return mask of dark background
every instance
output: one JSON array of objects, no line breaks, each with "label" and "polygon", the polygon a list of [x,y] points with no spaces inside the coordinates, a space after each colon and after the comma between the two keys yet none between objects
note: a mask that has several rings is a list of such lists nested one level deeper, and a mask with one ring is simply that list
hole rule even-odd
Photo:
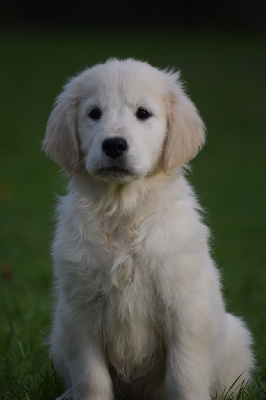
[{"label": "dark background", "polygon": [[218,1],[202,1],[192,0],[157,2],[117,2],[110,1],[105,2],[84,0],[67,2],[47,0],[43,2],[14,0],[5,2],[1,5],[0,20],[1,26],[18,27],[23,27],[27,26],[43,28],[60,28],[64,27],[85,28],[113,28],[126,27],[131,28],[144,27],[171,28],[196,27],[221,28],[233,30],[265,31],[266,25],[265,0],[247,1],[230,0]]}]

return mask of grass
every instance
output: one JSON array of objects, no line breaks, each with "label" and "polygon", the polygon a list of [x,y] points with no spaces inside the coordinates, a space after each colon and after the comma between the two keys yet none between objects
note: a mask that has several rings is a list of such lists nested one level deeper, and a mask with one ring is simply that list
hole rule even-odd
[{"label": "grass", "polygon": [[[223,277],[228,310],[244,317],[256,338],[254,348],[258,367],[251,388],[242,387],[238,399],[265,399],[266,366],[265,269],[266,250],[265,243],[266,224],[265,201],[265,73],[266,69],[265,38],[234,33],[202,32],[76,32],[55,33],[33,32],[4,32],[0,35],[1,56],[0,95],[1,112],[0,129],[1,141],[0,178],[1,229],[0,234],[0,398],[4,400],[51,400],[61,393],[64,384],[49,362],[47,349],[43,344],[50,326],[52,267],[48,249],[52,238],[52,216],[56,193],[63,193],[65,184],[56,166],[45,158],[39,149],[46,123],[55,96],[60,90],[67,77],[94,63],[102,61],[111,56],[140,58],[160,66],[173,66],[181,69],[189,93],[197,105],[207,126],[208,134],[207,146],[192,163],[193,172],[190,178],[207,213],[206,219],[213,232],[212,251]],[[224,400],[231,397],[225,393]]]}]

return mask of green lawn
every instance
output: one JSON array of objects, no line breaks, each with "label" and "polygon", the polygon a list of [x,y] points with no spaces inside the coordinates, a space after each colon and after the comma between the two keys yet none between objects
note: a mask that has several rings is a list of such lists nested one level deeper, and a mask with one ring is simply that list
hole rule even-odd
[{"label": "green lawn", "polygon": [[[52,216],[57,193],[64,193],[65,182],[58,172],[58,168],[42,154],[40,145],[49,113],[55,97],[68,77],[92,64],[102,61],[111,56],[140,58],[158,66],[181,68],[183,78],[187,83],[187,90],[199,109],[208,129],[207,145],[192,163],[193,171],[189,178],[195,187],[201,203],[207,211],[206,221],[213,231],[212,247],[213,255],[222,273],[228,310],[243,317],[253,332],[258,369],[255,376],[259,384],[266,383],[266,321],[265,317],[266,249],[265,174],[266,170],[265,147],[266,122],[265,111],[266,73],[266,37],[241,34],[171,32],[107,32],[74,33],[1,32],[0,39],[1,56],[0,91],[1,116],[0,121],[0,219],[1,223],[0,240],[0,399],[51,400],[62,390],[62,381],[52,370],[44,342],[51,321],[52,287],[52,268],[49,252],[53,229]],[[266,390],[255,385],[242,399],[266,399]]]}]

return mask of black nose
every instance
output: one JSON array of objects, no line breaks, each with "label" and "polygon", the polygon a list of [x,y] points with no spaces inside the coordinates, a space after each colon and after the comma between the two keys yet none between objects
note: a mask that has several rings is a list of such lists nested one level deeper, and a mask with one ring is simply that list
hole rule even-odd
[{"label": "black nose", "polygon": [[128,149],[128,145],[126,140],[120,137],[112,137],[114,138],[109,138],[104,140],[102,144],[102,150],[107,156],[112,158],[114,159],[122,155]]}]

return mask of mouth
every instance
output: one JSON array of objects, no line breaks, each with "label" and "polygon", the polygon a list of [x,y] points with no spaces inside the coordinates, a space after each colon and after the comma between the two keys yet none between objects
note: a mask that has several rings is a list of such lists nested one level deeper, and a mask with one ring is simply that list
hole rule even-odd
[{"label": "mouth", "polygon": [[97,173],[97,177],[100,179],[107,181],[124,182],[131,180],[135,175],[132,171],[126,168],[122,167],[115,166],[111,166],[109,167],[100,169]]}]

